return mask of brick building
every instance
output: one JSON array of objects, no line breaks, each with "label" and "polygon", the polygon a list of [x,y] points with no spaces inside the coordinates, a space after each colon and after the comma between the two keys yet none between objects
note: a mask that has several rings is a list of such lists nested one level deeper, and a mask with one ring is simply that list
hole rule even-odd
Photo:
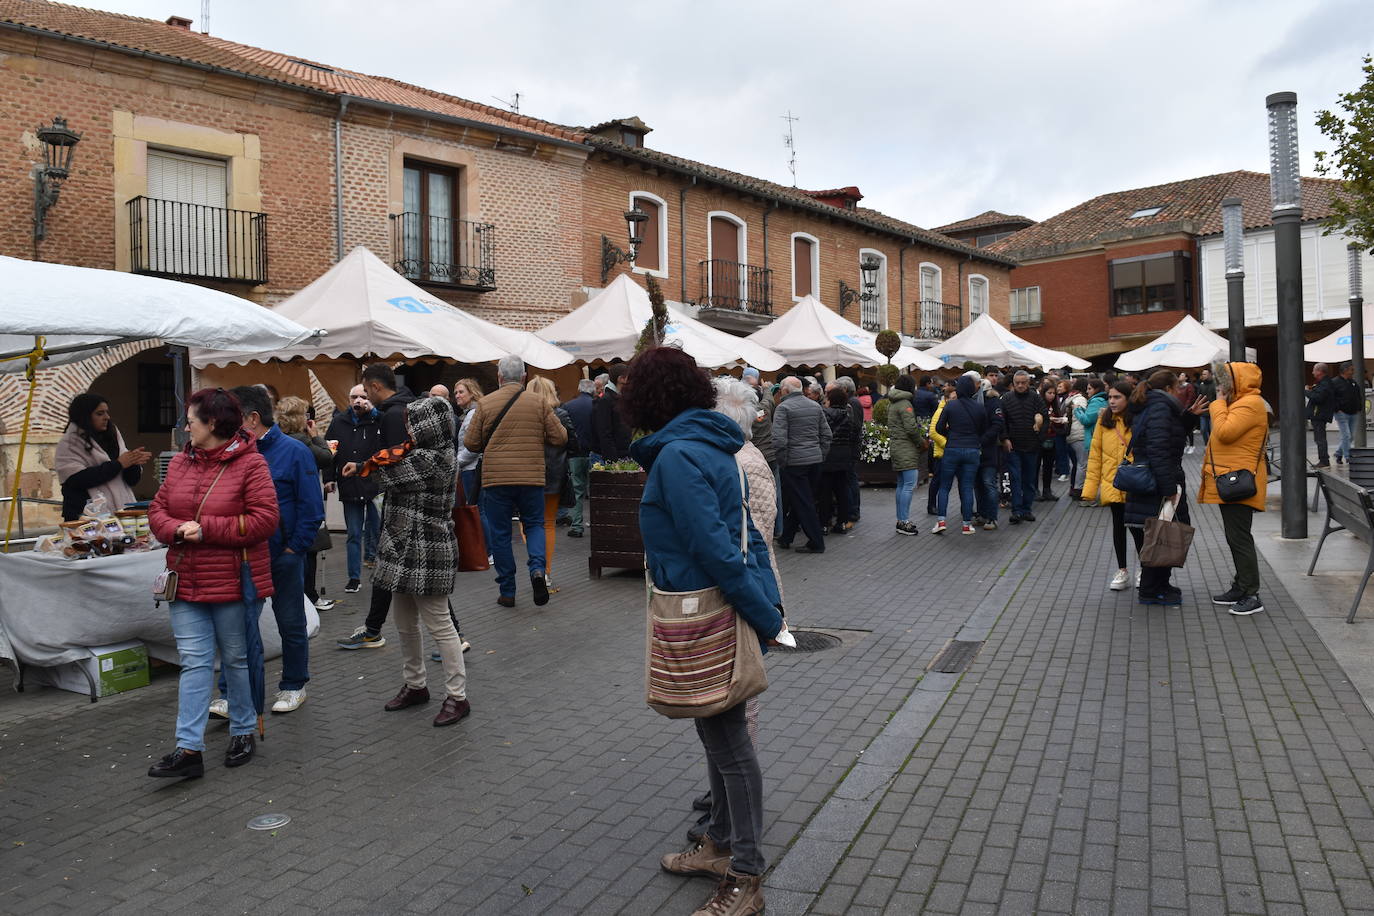
[{"label": "brick building", "polygon": [[935,228],[933,231],[980,248],[988,247],[1021,230],[1033,225],[1035,221],[1027,217],[1019,215],[1010,215],[990,210],[974,217]]},{"label": "brick building", "polygon": [[[781,314],[808,292],[864,327],[896,329],[911,339],[942,340],[963,328],[970,317],[988,311],[1005,323],[1010,257],[977,248],[859,205],[862,195],[855,186],[825,191],[803,191],[655,150],[644,144],[649,128],[636,117],[589,127],[585,140],[594,151],[587,161],[584,197],[583,273],[598,288],[621,270],[657,276],[668,298],[696,305],[701,319],[733,333],[747,334]],[[626,248],[625,211],[633,205],[650,215],[638,261],[632,267],[616,264],[603,274],[603,234],[611,244]],[[872,298],[842,305],[841,287],[862,293],[861,261],[869,257],[879,264]]]}]

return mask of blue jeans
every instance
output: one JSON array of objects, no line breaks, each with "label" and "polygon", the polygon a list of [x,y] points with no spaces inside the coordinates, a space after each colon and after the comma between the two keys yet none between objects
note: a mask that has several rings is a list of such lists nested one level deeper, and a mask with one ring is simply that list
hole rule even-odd
[{"label": "blue jeans", "polygon": [[528,556],[528,569],[531,576],[544,574],[546,566],[545,560],[546,544],[544,525],[544,497],[543,486],[524,486],[505,485],[482,487],[482,498],[487,517],[486,521],[491,535],[488,545],[495,562],[500,595],[513,597],[515,593],[515,563],[512,547],[512,517],[518,514],[524,531]]},{"label": "blue jeans", "polygon": [[347,578],[361,580],[362,561],[365,557],[369,559],[375,557],[380,526],[380,515],[372,499],[362,502],[342,502],[347,533],[346,554]]},{"label": "blue jeans", "polygon": [[1017,516],[1029,514],[1036,495],[1036,478],[1039,464],[1040,450],[1020,451],[1014,449],[1006,454],[1011,480],[1012,515]]},{"label": "blue jeans", "polygon": [[958,481],[960,495],[962,520],[966,524],[971,523],[975,501],[974,492],[974,483],[981,461],[981,449],[974,447],[967,448],[946,446],[941,461],[941,471],[937,509],[937,516],[943,520],[947,515],[949,492],[954,481]]},{"label": "blue jeans", "polygon": [[896,472],[896,487],[895,491],[896,507],[896,521],[901,522],[910,522],[910,508],[916,483],[917,469],[913,468]]},{"label": "blue jeans", "polygon": [[[172,628],[176,640],[181,668],[176,729],[176,746],[193,751],[205,750],[204,735],[211,697],[215,653],[219,650],[224,676],[227,680],[231,736],[252,734],[256,716],[250,692],[247,662],[247,636],[244,601],[218,603],[173,601],[170,606]],[[261,612],[261,599],[252,603],[254,615]]]},{"label": "blue jeans", "polygon": [[1199,429],[1201,434],[1204,447],[1208,444],[1212,429],[1212,422],[1209,412],[1205,411],[1199,416]]},{"label": "blue jeans", "polygon": [[[273,587],[272,606],[282,644],[282,676],[277,690],[300,690],[309,681],[308,662],[309,649],[304,602],[304,554],[283,553],[271,561]],[[225,677],[222,671],[218,686],[222,694],[227,694]],[[249,638],[260,644],[262,637],[255,626]]]},{"label": "blue jeans", "polygon": [[477,467],[460,472],[465,494],[470,503],[474,501],[478,507],[483,529],[484,538],[489,554],[491,551],[492,535],[486,511],[483,505],[480,489],[478,485]]},{"label": "blue jeans", "polygon": [[1347,461],[1350,459],[1351,451],[1353,426],[1359,414],[1349,414],[1338,410],[1335,414],[1335,418],[1340,434],[1340,440],[1336,450],[1336,455],[1343,458]]},{"label": "blue jeans", "polygon": [[981,466],[978,471],[977,480],[977,503],[979,507],[978,515],[989,521],[996,522],[998,518],[1000,497],[998,477],[999,473],[996,464],[989,466]]}]

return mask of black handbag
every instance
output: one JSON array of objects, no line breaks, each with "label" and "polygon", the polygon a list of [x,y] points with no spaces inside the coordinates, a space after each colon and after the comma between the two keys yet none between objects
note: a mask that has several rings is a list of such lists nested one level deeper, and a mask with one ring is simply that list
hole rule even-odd
[{"label": "black handbag", "polygon": [[[1258,492],[1256,474],[1247,468],[1231,471],[1223,475],[1217,474],[1209,442],[1208,451],[1208,460],[1211,467],[1215,488],[1219,499],[1224,503],[1242,502],[1255,496]],[[1260,462],[1264,460],[1268,448],[1262,447],[1256,465],[1257,471]],[[1266,431],[1266,447],[1268,437]]]}]

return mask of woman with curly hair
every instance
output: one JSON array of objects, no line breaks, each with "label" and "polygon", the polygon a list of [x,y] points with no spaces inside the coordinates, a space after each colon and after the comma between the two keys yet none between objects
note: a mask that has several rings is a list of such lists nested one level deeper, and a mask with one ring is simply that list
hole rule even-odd
[{"label": "woman with curly hair", "polygon": [[[689,355],[669,346],[645,350],[631,363],[619,406],[629,426],[650,433],[630,445],[631,456],[648,471],[639,517],[648,571],[655,589],[674,593],[716,587],[766,646],[785,629],[776,582],[771,571],[765,541],[753,525],[744,533],[741,506],[745,499],[735,455],[745,443],[740,424],[713,410],[717,395],[708,377]],[[763,911],[761,876],[767,866],[761,849],[763,811],[762,773],[746,724],[746,701],[714,716],[694,719],[705,752],[711,793],[710,823],[700,841],[684,852],[662,857],[661,866],[672,874],[719,878],[715,895],[697,913],[759,913]],[[747,533],[748,552],[742,559],[739,544]]]}]

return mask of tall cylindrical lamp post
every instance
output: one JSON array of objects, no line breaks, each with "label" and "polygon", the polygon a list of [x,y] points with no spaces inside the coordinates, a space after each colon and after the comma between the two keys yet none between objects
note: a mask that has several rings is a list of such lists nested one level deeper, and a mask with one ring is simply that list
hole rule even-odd
[{"label": "tall cylindrical lamp post", "polygon": [[1308,531],[1306,501],[1307,496],[1303,337],[1302,269],[1300,242],[1301,204],[1296,93],[1280,91],[1265,98],[1268,112],[1272,217],[1275,245],[1280,443],[1282,469],[1281,493],[1282,497],[1281,535],[1289,539],[1306,539]]},{"label": "tall cylindrical lamp post", "polygon": [[1358,244],[1351,244],[1348,248],[1349,303],[1351,319],[1351,344],[1355,381],[1360,395],[1359,400],[1360,407],[1353,433],[1353,444],[1357,447],[1366,447],[1366,434],[1364,326],[1362,287],[1362,264],[1363,250]]},{"label": "tall cylindrical lamp post", "polygon": [[1246,357],[1244,293],[1242,198],[1230,197],[1222,201],[1222,215],[1225,273],[1227,288],[1229,357],[1231,362],[1244,362]]}]

